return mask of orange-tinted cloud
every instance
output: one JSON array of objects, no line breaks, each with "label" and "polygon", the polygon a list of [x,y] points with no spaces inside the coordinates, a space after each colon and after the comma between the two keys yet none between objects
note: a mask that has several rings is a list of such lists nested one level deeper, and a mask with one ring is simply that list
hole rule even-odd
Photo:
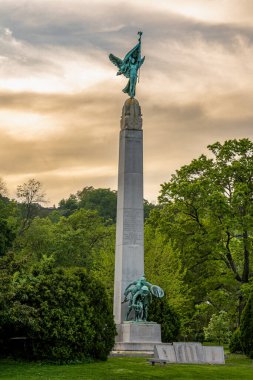
[{"label": "orange-tinted cloud", "polygon": [[[145,197],[155,201],[160,185],[179,167],[205,151],[208,144],[232,138],[253,137],[253,87],[251,79],[253,75],[253,29],[246,16],[251,6],[250,1],[238,2],[231,0],[228,14],[226,13],[228,2],[212,1],[212,12],[207,15],[209,1],[187,0],[178,1],[144,0],[150,7],[143,7],[144,2],[97,1],[71,1],[0,1],[0,20],[3,26],[0,30],[0,177],[4,178],[13,196],[16,186],[33,176],[43,182],[51,204],[86,186],[117,188],[118,135],[121,109],[126,97],[120,90],[125,86],[126,78],[116,77],[116,70],[106,56],[111,52],[122,57],[137,41],[137,30],[143,29],[143,53],[146,57],[137,91],[143,114],[144,136]],[[213,16],[216,9],[220,19]]]}]

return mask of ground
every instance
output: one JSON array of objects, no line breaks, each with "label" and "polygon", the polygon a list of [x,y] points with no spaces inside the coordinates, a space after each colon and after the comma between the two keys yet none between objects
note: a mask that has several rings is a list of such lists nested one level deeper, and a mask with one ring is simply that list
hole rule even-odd
[{"label": "ground", "polygon": [[253,380],[253,361],[242,355],[229,355],[225,365],[187,365],[183,364],[179,365],[151,366],[148,362],[146,358],[127,358],[118,357],[110,358],[105,362],[99,362],[84,364],[59,365],[19,362],[11,360],[0,360],[0,379],[9,380],[89,380],[97,379],[98,380],[116,380],[120,379],[125,380],[153,380],[157,379],[182,380],[180,379],[188,380],[192,379],[197,380]]}]

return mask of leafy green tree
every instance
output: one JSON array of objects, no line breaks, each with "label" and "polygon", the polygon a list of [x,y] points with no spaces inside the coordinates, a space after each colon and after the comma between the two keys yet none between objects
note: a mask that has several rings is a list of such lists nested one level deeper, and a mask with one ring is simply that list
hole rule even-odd
[{"label": "leafy green tree", "polygon": [[3,256],[12,245],[13,241],[14,241],[15,235],[14,231],[10,228],[5,220],[1,220],[0,218],[0,256]]},{"label": "leafy green tree", "polygon": [[7,189],[4,181],[0,179],[0,256],[4,255],[11,246],[15,238],[16,232],[17,223],[16,210],[16,206],[15,202],[10,200],[7,196]]},{"label": "leafy green tree", "polygon": [[229,344],[229,349],[231,353],[242,353],[243,351],[242,345],[241,342],[241,332],[239,326],[234,332],[231,337]]},{"label": "leafy green tree", "polygon": [[204,327],[204,332],[206,341],[218,342],[219,344],[224,343],[228,343],[230,339],[231,335],[230,325],[228,315],[225,311],[221,311],[217,314],[213,314],[211,318],[207,327]]},{"label": "leafy green tree", "polygon": [[96,211],[80,209],[68,217],[63,217],[56,223],[51,221],[50,218],[34,218],[29,229],[19,238],[18,242],[17,255],[29,256],[31,262],[39,261],[45,255],[54,255],[56,261],[56,265],[65,267],[80,266],[84,267],[88,270],[94,269],[94,265],[99,266],[100,252],[106,251],[108,246],[111,246],[114,242],[114,237],[115,231],[113,227],[105,224],[104,219],[99,216]]},{"label": "leafy green tree", "polygon": [[105,189],[101,188],[95,189],[92,187],[85,187],[83,190],[78,192],[78,197],[80,201],[79,206],[81,208],[92,210],[96,210],[100,216],[101,216],[106,220],[110,220],[114,223],[116,222],[117,192],[109,189]]},{"label": "leafy green tree", "polygon": [[59,209],[62,213],[62,215],[66,216],[66,217],[70,215],[77,210],[78,210],[79,206],[79,201],[77,196],[73,194],[72,194],[66,199],[62,199],[59,203]]},{"label": "leafy green tree", "polygon": [[[29,358],[36,359],[56,360],[61,362],[79,360],[86,358],[106,359],[114,344],[114,339],[116,331],[112,315],[104,289],[100,282],[88,275],[84,269],[76,268],[65,270],[61,268],[55,268],[52,258],[45,257],[28,272],[16,272],[12,275],[8,300],[4,307],[0,307],[0,337],[3,343],[0,349],[7,349],[9,338],[17,336],[26,336],[32,343],[29,347]],[[13,351],[5,352],[1,351],[1,355],[8,354],[21,354]]]},{"label": "leafy green tree", "polygon": [[180,317],[181,321],[181,327],[184,328],[184,321],[187,317],[190,309],[191,309],[193,300],[188,287],[184,281],[185,273],[180,259],[179,252],[172,245],[172,243],[169,237],[161,233],[159,226],[159,219],[156,217],[160,215],[159,210],[155,210],[150,218],[146,220],[145,229],[145,274],[148,280],[149,281],[162,287],[165,292],[165,298],[166,300]]},{"label": "leafy green tree", "polygon": [[154,297],[154,298],[149,308],[148,313],[148,320],[156,322],[161,324],[161,333],[163,342],[172,342],[177,340],[179,335],[180,327],[180,321],[179,317],[173,308],[169,304],[168,300],[166,298],[158,299]]},{"label": "leafy green tree", "polygon": [[[96,189],[92,186],[88,186],[83,188],[83,190],[77,192],[76,195],[72,194],[66,199],[62,199],[59,203],[59,211],[65,216],[69,216],[75,211],[81,208],[88,210],[94,210],[109,223],[116,224],[117,196],[117,192],[113,190],[106,188],[100,188]],[[156,206],[144,199],[144,218],[147,219],[150,213]]]},{"label": "leafy green tree", "polygon": [[239,316],[237,322],[238,323],[244,303],[242,288],[252,278],[253,268],[251,259],[253,250],[252,240],[253,210],[253,143],[247,139],[229,140],[222,144],[218,142],[207,147],[214,157],[208,158],[204,155],[184,166],[173,175],[170,181],[162,185],[160,200],[161,208],[157,219],[158,227],[162,234],[171,238],[174,247],[178,250],[183,268],[186,272],[184,279],[191,289],[196,305],[208,300],[213,304],[217,304],[217,310],[225,310],[229,312],[231,317],[235,316],[236,308]]},{"label": "leafy green tree", "polygon": [[253,358],[253,293],[252,293],[249,298],[243,311],[240,326],[240,340],[242,348],[244,353],[250,357]]}]

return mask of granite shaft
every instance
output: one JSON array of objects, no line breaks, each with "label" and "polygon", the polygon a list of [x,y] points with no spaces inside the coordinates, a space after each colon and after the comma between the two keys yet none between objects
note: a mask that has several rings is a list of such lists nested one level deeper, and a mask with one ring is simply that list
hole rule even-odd
[{"label": "granite shaft", "polygon": [[117,208],[116,244],[115,257],[114,308],[114,316],[116,324],[121,324],[125,319],[127,311],[127,303],[122,304],[125,288],[132,282],[144,275],[144,236],[143,195],[143,132],[141,128],[141,121],[140,107],[129,99],[123,108],[120,137],[119,152],[118,185]]}]

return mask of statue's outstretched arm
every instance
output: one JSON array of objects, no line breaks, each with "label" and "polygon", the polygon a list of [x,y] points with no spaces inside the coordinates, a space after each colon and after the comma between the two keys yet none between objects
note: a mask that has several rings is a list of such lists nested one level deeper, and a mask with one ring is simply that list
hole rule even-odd
[{"label": "statue's outstretched arm", "polygon": [[139,65],[139,69],[141,67],[145,60],[145,56],[140,60]]},{"label": "statue's outstretched arm", "polygon": [[125,291],[126,291],[132,286],[137,284],[137,281],[135,281],[131,283],[126,287]]}]

